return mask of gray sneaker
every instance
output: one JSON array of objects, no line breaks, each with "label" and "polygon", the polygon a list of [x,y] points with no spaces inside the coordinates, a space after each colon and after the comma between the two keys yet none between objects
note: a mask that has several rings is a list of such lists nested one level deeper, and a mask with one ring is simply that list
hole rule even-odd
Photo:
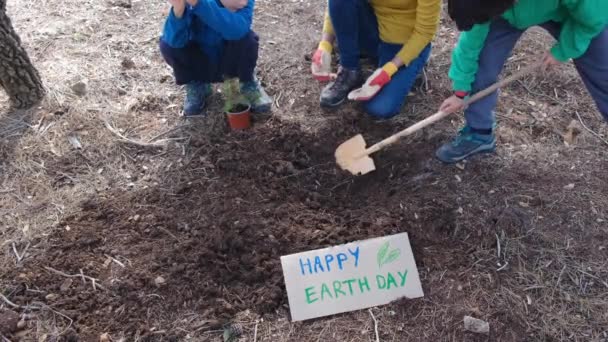
[{"label": "gray sneaker", "polygon": [[254,80],[250,82],[243,83],[241,87],[241,92],[250,103],[252,112],[257,113],[266,113],[270,111],[272,103],[272,99],[265,91],[258,79],[254,75]]},{"label": "gray sneaker", "polygon": [[350,92],[363,84],[362,72],[359,70],[351,70],[340,67],[335,81],[331,82],[321,91],[320,102],[321,106],[327,108],[332,108],[338,106],[344,102]]},{"label": "gray sneaker", "polygon": [[493,153],[496,149],[496,139],[494,133],[486,134],[481,134],[473,132],[471,128],[466,126],[461,129],[456,137],[452,141],[441,146],[436,152],[436,157],[441,161],[448,164],[456,163],[476,154],[485,153]]}]

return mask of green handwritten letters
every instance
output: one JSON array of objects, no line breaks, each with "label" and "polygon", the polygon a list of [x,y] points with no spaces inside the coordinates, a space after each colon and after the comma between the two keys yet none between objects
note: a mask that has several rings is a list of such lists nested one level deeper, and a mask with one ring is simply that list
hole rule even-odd
[{"label": "green handwritten letters", "polygon": [[367,277],[347,279],[345,280],[337,280],[332,283],[323,283],[313,286],[307,287],[305,290],[306,304],[312,304],[316,302],[321,302],[338,299],[344,297],[350,297],[357,296],[377,291],[385,291],[406,286],[408,269],[401,271],[395,273],[389,272],[377,275],[371,280]]}]

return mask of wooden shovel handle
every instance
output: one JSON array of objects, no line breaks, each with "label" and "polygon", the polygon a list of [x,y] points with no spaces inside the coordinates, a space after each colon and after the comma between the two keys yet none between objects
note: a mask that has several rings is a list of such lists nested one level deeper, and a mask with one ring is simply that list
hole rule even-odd
[{"label": "wooden shovel handle", "polygon": [[[359,157],[367,156],[395,143],[400,139],[434,123],[452,114],[439,111],[423,120],[381,141],[365,150]],[[464,104],[469,105],[485,97],[498,89],[507,85],[533,72],[543,64],[541,62],[537,62],[520,70],[512,75],[483,90],[476,93],[466,100]]]}]

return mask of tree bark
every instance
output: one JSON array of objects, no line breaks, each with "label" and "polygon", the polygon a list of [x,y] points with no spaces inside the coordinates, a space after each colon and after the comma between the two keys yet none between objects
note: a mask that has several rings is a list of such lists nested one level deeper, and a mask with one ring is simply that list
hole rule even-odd
[{"label": "tree bark", "polygon": [[13,27],[11,21],[6,12],[6,0],[0,0],[0,84],[5,90],[9,96],[11,103],[15,108],[24,109],[30,108],[39,103],[45,95],[45,91],[40,76],[38,72],[31,62],[27,53],[21,45],[21,41]]}]

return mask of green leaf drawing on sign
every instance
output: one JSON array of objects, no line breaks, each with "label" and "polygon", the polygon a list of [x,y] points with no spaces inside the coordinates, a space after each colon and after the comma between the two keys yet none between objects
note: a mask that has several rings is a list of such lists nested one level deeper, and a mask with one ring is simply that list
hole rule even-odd
[{"label": "green leaf drawing on sign", "polygon": [[398,259],[400,255],[400,251],[399,249],[395,249],[391,251],[385,261],[384,264],[387,264],[392,262]]},{"label": "green leaf drawing on sign", "polygon": [[389,242],[385,242],[380,248],[378,252],[377,257],[378,266],[381,267],[383,264],[384,258],[385,258],[389,248]]},{"label": "green leaf drawing on sign", "polygon": [[389,242],[385,242],[380,248],[378,252],[377,258],[378,266],[381,267],[386,264],[391,263],[398,259],[399,258],[401,253],[399,249],[394,249],[389,252],[390,247]]}]

